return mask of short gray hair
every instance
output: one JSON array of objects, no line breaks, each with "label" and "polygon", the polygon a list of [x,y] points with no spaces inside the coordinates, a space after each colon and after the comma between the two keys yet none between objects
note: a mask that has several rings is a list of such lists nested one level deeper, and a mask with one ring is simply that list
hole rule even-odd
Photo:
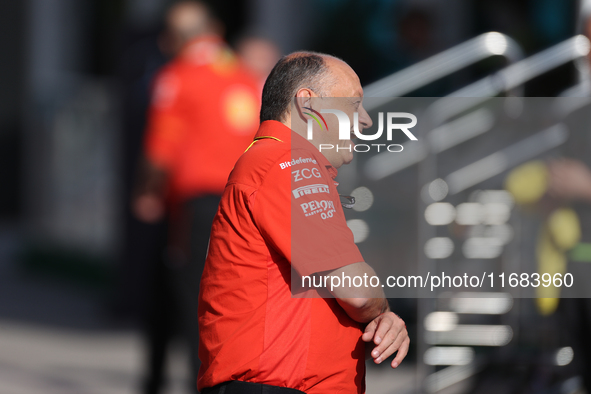
[{"label": "short gray hair", "polygon": [[271,71],[266,81],[263,89],[260,121],[272,120],[283,121],[292,101],[299,89],[308,87],[321,97],[328,96],[330,88],[334,83],[334,78],[325,60],[326,55],[314,52],[296,52],[281,58]]}]

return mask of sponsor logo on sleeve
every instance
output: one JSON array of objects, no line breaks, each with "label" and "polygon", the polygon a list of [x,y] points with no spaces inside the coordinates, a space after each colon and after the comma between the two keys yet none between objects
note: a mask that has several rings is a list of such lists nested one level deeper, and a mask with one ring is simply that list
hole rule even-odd
[{"label": "sponsor logo on sleeve", "polygon": [[315,215],[320,214],[321,218],[325,219],[333,217],[336,211],[332,200],[315,200],[300,204],[301,208],[305,215],[307,217]]},{"label": "sponsor logo on sleeve", "polygon": [[300,157],[297,159],[293,159],[290,161],[285,161],[287,162],[280,163],[280,168],[283,169],[300,164],[305,164],[310,163],[317,164],[316,160],[312,158],[304,158]]},{"label": "sponsor logo on sleeve", "polygon": [[321,178],[322,176],[319,169],[316,167],[312,167],[314,168],[306,168],[299,170],[292,171],[292,173],[294,177],[294,182],[298,182],[305,179],[317,178]]},{"label": "sponsor logo on sleeve", "polygon": [[324,184],[315,184],[313,185],[309,185],[300,187],[296,189],[292,190],[293,194],[295,198],[296,199],[305,195],[315,194],[320,193],[330,193],[329,188],[329,186]]}]

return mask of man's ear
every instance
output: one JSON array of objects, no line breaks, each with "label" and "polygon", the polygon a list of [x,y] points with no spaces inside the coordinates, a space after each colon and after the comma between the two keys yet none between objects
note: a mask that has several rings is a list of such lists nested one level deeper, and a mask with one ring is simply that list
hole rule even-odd
[{"label": "man's ear", "polygon": [[306,122],[307,122],[307,118],[303,112],[309,112],[303,108],[305,107],[312,108],[312,97],[316,96],[314,92],[310,89],[306,88],[302,88],[297,91],[295,98],[295,104],[298,115],[299,118]]}]

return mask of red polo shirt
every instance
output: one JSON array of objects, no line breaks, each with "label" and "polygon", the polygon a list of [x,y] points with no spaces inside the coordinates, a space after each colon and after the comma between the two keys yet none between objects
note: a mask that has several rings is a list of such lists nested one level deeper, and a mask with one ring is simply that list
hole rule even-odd
[{"label": "red polo shirt", "polygon": [[175,59],[163,68],[156,78],[152,102],[149,109],[144,151],[150,161],[167,172],[172,196],[182,200],[207,194],[222,195],[228,176],[236,161],[251,141],[257,129],[261,90],[257,80],[248,73],[222,39],[216,36],[204,36],[189,42]]},{"label": "red polo shirt", "polygon": [[199,307],[200,340],[199,355],[202,362],[198,382],[199,390],[230,380],[240,380],[294,388],[309,393],[363,393],[365,368],[361,325],[350,318],[333,298],[293,298],[291,292],[292,268],[301,275],[309,275],[363,261],[346,223],[334,180],[337,172],[312,144],[279,122],[267,121],[260,126],[255,143],[238,161],[228,180],[212,229],[209,251],[201,284]]}]

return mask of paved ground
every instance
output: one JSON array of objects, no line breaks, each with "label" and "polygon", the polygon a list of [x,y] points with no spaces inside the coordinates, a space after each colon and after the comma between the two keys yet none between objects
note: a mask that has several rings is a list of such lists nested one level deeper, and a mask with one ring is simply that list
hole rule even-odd
[{"label": "paved ground", "polygon": [[[4,321],[0,323],[0,392],[7,394],[59,394],[124,394],[139,393],[138,388],[143,367],[143,348],[140,336],[134,331],[110,332],[94,332],[42,327],[19,323]],[[172,394],[184,394],[183,387],[186,371],[183,352],[177,347],[173,353],[171,369],[169,368],[169,384],[165,393]]]}]

